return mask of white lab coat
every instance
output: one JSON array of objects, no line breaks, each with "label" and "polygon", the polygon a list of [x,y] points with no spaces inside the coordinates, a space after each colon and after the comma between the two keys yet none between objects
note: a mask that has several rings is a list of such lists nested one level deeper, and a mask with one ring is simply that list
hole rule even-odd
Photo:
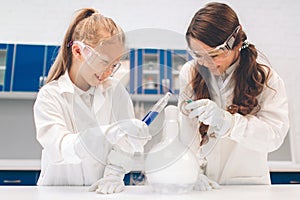
[{"label": "white lab coat", "polygon": [[106,141],[101,128],[118,120],[134,118],[134,114],[132,102],[128,93],[124,87],[115,78],[109,78],[95,89],[93,103],[91,108],[88,107],[74,90],[74,86],[69,77],[67,72],[57,80],[51,82],[42,87],[38,94],[34,107],[34,116],[37,135],[37,139],[43,147],[41,162],[41,173],[38,181],[38,185],[90,185],[102,177],[108,153],[111,149],[111,145]]},{"label": "white lab coat", "polygon": [[[239,113],[234,114],[234,123],[232,128],[226,137],[217,139],[213,137],[209,137],[209,143],[203,146],[202,150],[202,156],[211,150],[210,154],[206,158],[207,160],[206,175],[213,180],[221,184],[270,184],[270,178],[267,160],[268,152],[278,149],[283,142],[289,128],[288,103],[285,87],[283,81],[272,68],[271,73],[268,83],[271,88],[264,87],[263,92],[259,95],[258,100],[261,110],[256,114],[243,116]],[[197,153],[201,152],[199,146],[200,138],[198,128],[199,123],[195,120],[190,119],[182,114],[181,117],[181,133],[180,137],[182,141]],[[223,86],[220,88],[221,104],[224,109],[232,103],[234,85],[231,81],[232,72],[224,82]],[[180,73],[181,91],[186,85],[191,79],[191,68],[194,62],[188,62],[183,67]],[[179,101],[179,106],[182,99],[182,97]]]}]

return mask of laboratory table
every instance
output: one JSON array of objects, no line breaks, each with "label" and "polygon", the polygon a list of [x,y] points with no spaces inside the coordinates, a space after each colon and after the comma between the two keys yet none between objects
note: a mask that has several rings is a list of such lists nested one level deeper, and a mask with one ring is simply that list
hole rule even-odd
[{"label": "laboratory table", "polygon": [[105,195],[97,194],[93,192],[88,192],[88,187],[62,186],[0,186],[0,199],[15,200],[89,200],[113,199],[132,200],[162,199],[189,200],[215,200],[219,199],[226,200],[236,200],[234,199],[243,200],[286,200],[284,199],[293,200],[300,200],[300,185],[294,184],[296,185],[276,185],[266,186],[262,185],[256,186],[252,185],[234,186],[221,186],[221,188],[209,191],[194,191],[184,194],[158,194],[153,192],[149,186],[126,186],[124,191],[122,193]]}]

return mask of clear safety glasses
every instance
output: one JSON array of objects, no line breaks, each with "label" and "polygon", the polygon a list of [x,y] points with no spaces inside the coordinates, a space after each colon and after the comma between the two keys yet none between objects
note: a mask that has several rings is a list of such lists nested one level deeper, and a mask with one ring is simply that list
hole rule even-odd
[{"label": "clear safety glasses", "polygon": [[112,77],[120,67],[121,65],[121,63],[119,62],[115,64],[111,64],[105,56],[100,55],[96,50],[80,41],[74,41],[73,44],[77,44],[80,46],[83,56],[85,59],[85,60],[89,66],[96,70],[99,70],[110,71],[111,75]]},{"label": "clear safety glasses", "polygon": [[[232,50],[235,40],[240,29],[240,25],[238,26],[237,26],[230,36],[226,39],[224,43],[207,52],[206,51],[206,56],[207,55],[213,59],[223,59],[227,57],[230,53],[230,50]],[[197,51],[189,50],[190,53],[193,58],[199,62],[200,62],[205,59],[205,54],[203,51]]]}]

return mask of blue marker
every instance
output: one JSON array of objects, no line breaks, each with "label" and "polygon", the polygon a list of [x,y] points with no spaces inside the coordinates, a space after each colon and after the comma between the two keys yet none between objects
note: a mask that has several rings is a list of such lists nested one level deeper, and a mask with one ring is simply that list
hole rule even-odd
[{"label": "blue marker", "polygon": [[154,120],[158,115],[164,108],[167,104],[169,99],[172,94],[173,93],[167,92],[165,96],[158,100],[155,104],[145,116],[142,120],[143,121],[149,126]]}]

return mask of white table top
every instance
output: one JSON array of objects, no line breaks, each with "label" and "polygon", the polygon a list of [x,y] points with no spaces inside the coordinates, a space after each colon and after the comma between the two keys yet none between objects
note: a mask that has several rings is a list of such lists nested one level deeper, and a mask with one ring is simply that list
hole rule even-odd
[{"label": "white table top", "polygon": [[[0,159],[0,170],[40,170],[40,167],[41,163],[40,159]],[[269,166],[269,170],[272,172],[300,172],[300,163],[296,163],[289,161],[268,161]]]},{"label": "white table top", "polygon": [[242,186],[222,186],[221,189],[217,189],[209,191],[195,191],[185,194],[161,194],[153,193],[149,186],[126,186],[124,191],[122,193],[106,195],[97,194],[93,192],[88,192],[88,187],[60,186],[62,187],[52,186],[48,187],[44,186],[0,186],[0,199],[19,200],[92,200],[110,199],[135,200],[159,199],[192,200],[218,200],[216,199],[229,200],[241,199],[246,200],[255,200],[259,199],[264,200],[300,200],[300,185],[273,185],[269,186],[261,185],[256,186],[252,185],[244,185]]}]

